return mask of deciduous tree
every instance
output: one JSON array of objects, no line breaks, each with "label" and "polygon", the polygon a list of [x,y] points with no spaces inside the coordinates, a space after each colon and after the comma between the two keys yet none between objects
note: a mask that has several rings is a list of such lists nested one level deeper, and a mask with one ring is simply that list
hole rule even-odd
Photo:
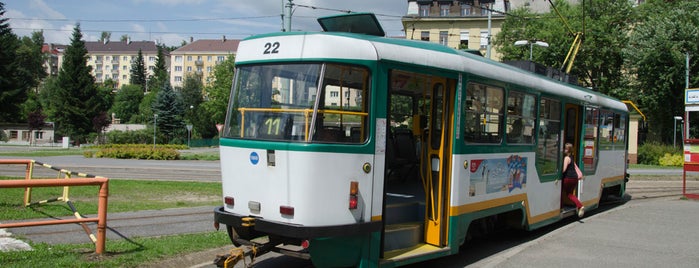
[{"label": "deciduous tree", "polygon": [[[636,99],[640,102],[641,108],[649,118],[649,139],[669,143],[673,140],[673,133],[674,117],[684,113],[684,96],[687,53],[695,60],[699,54],[699,47],[696,40],[699,35],[699,2],[687,0],[679,1],[669,1],[651,0],[638,7],[642,19],[630,34],[629,42],[625,52],[625,62],[628,70],[634,75],[634,86]],[[690,88],[695,87],[699,84],[699,62],[690,59]],[[699,118],[690,116],[690,126],[699,127]]]}]

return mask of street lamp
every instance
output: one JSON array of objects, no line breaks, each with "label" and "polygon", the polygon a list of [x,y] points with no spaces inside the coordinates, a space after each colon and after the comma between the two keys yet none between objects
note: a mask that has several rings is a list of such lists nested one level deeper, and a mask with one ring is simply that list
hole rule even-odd
[{"label": "street lamp", "polygon": [[520,46],[527,45],[527,43],[530,47],[530,56],[529,60],[532,61],[533,57],[533,45],[535,45],[543,47],[549,47],[549,44],[543,41],[533,40],[532,41],[528,40],[519,40],[514,43],[515,46]]},{"label": "street lamp", "polygon": [[188,124],[187,123],[186,128],[188,132],[188,147],[190,147],[190,146],[191,133],[193,125],[192,124]]},{"label": "street lamp", "polygon": [[157,124],[157,120],[158,114],[154,114],[154,126],[153,143],[153,149],[155,149],[156,145],[156,136]]},{"label": "street lamp", "polygon": [[674,121],[673,119],[674,124],[673,133],[673,147],[676,147],[676,136],[677,128],[676,130],[677,120],[681,121],[684,119],[680,116],[674,116]]}]

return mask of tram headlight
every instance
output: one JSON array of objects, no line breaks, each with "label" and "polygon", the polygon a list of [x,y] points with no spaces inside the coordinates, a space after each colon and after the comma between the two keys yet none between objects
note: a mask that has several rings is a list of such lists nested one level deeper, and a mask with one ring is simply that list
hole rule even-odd
[{"label": "tram headlight", "polygon": [[357,209],[358,207],[358,182],[356,181],[351,181],[350,187],[349,204],[349,209]]}]

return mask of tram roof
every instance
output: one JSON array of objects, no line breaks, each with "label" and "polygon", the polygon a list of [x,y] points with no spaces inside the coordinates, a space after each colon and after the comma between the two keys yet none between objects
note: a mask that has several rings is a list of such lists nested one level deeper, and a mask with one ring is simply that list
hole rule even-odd
[{"label": "tram roof", "polygon": [[[387,61],[419,65],[473,74],[524,87],[536,89],[554,95],[560,95],[581,100],[591,104],[623,111],[628,111],[626,105],[614,98],[589,89],[565,83],[512,66],[481,57],[470,53],[450,48],[440,44],[428,42],[384,37],[353,33],[335,32],[281,32],[254,36],[244,39],[241,43],[236,56],[236,63],[256,62],[272,60],[312,60],[333,59]],[[274,55],[264,54],[261,58],[260,53],[244,53],[249,49],[253,51],[262,47],[273,40],[281,43],[281,53]]]}]

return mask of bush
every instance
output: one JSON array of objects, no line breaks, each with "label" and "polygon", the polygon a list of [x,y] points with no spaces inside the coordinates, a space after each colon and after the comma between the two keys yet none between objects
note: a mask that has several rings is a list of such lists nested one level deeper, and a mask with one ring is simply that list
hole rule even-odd
[{"label": "bush", "polygon": [[153,142],[153,134],[152,129],[140,129],[142,130],[122,131],[111,131],[106,134],[107,138],[107,142],[111,144],[148,144]]},{"label": "bush", "polygon": [[107,144],[109,145],[94,146],[98,151],[84,151],[84,157],[108,158],[127,159],[139,159],[162,160],[176,160],[180,158],[180,154],[177,150],[186,148],[186,145],[158,145],[154,149],[152,145],[134,144]]},{"label": "bush", "polygon": [[659,164],[662,166],[676,166],[680,167],[683,166],[684,162],[683,155],[681,154],[674,154],[666,153],[664,156],[659,159]]},{"label": "bush", "polygon": [[666,154],[673,155],[679,154],[681,159],[682,152],[680,148],[674,148],[673,146],[660,144],[655,142],[650,142],[639,146],[638,151],[638,164],[655,165],[660,165],[660,159],[666,156]]}]

